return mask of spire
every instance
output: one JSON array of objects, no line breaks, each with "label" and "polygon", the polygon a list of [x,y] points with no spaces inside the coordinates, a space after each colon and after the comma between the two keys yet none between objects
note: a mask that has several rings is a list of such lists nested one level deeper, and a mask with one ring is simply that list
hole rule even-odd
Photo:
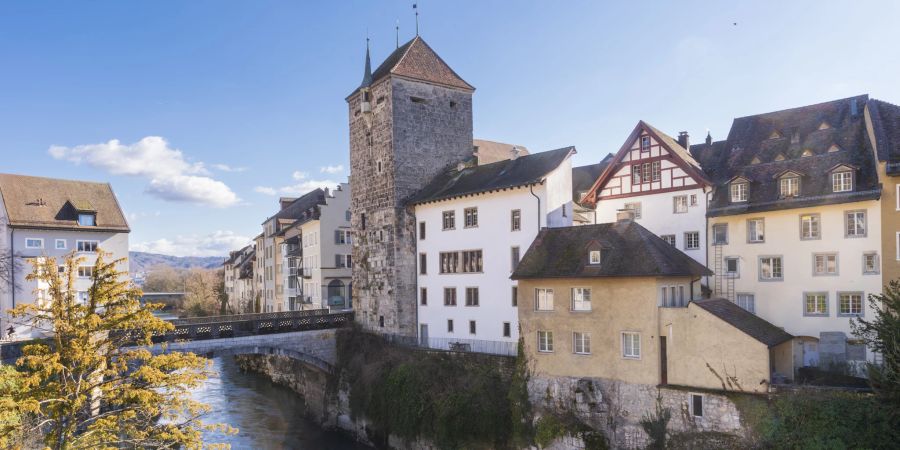
[{"label": "spire", "polygon": [[712,142],[711,132],[708,129],[708,133],[705,141],[707,145],[710,145]]},{"label": "spire", "polygon": [[371,85],[373,81],[372,76],[370,56],[369,43],[369,39],[367,36],[366,42],[367,46],[366,50],[365,65],[365,70],[363,79],[360,87],[367,87]]}]

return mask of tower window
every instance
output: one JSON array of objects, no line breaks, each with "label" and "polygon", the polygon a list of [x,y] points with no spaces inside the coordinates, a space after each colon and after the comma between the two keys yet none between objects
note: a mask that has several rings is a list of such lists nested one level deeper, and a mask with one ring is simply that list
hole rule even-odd
[{"label": "tower window", "polygon": [[384,316],[379,316],[379,326],[382,328],[384,328],[385,324]]},{"label": "tower window", "polygon": [[376,169],[378,174],[381,174],[383,171],[383,165],[381,160],[377,160],[376,165]]},{"label": "tower window", "polygon": [[416,103],[427,103],[427,100],[423,98],[419,97],[411,96],[410,99],[411,102]]},{"label": "tower window", "polygon": [[450,108],[455,108],[457,104],[455,101],[450,101],[449,104]]}]

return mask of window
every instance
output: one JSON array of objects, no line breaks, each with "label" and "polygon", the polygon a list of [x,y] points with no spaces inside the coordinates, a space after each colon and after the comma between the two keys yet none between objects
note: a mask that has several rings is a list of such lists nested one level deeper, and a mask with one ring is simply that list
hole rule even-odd
[{"label": "window", "polygon": [[475,335],[476,333],[476,321],[472,320],[470,320],[469,323],[469,330],[470,334]]},{"label": "window", "polygon": [[59,250],[63,250],[67,248],[67,241],[64,239],[56,239],[55,242],[55,249]]},{"label": "window", "polygon": [[688,200],[686,195],[681,195],[673,197],[673,213],[686,213],[688,208]]},{"label": "window", "polygon": [[465,221],[464,226],[467,228],[478,227],[478,215],[477,208],[473,207],[471,208],[464,208],[464,219]]},{"label": "window", "polygon": [[420,222],[419,225],[419,238],[420,240],[424,240],[426,236],[426,227],[425,222]]},{"label": "window", "polygon": [[511,337],[511,326],[510,322],[503,322],[502,327],[502,336],[505,337]]},{"label": "window", "polygon": [[731,202],[746,202],[748,199],[748,183],[744,182],[735,182],[730,185],[730,192]]},{"label": "window", "polygon": [[428,302],[427,295],[427,288],[423,287],[421,288],[420,289],[420,304],[423,306],[427,306]]},{"label": "window", "polygon": [[838,259],[836,253],[821,253],[819,254],[814,254],[813,259],[814,275],[820,276],[823,275],[838,275]]},{"label": "window", "polygon": [[877,252],[868,252],[863,254],[863,274],[879,274],[879,260]]},{"label": "window", "polygon": [[87,304],[89,297],[89,292],[87,291],[77,291],[77,302],[83,305]]},{"label": "window", "polygon": [[378,174],[381,174],[383,170],[382,160],[378,160],[376,163],[376,169]]},{"label": "window", "polygon": [[634,185],[641,184],[642,180],[641,166],[638,164],[632,166],[632,184]]},{"label": "window", "polygon": [[450,230],[455,229],[455,211],[444,211],[442,214],[442,230]]},{"label": "window", "polygon": [[750,219],[747,221],[748,235],[748,243],[760,243],[765,242],[765,228],[764,219],[761,218],[757,219]]},{"label": "window", "polygon": [[440,264],[439,271],[441,274],[460,273],[477,273],[482,272],[483,267],[482,250],[469,250],[458,252],[440,252]]},{"label": "window", "polygon": [[673,246],[677,245],[676,244],[676,237],[673,233],[669,235],[662,235],[660,236],[662,240]]},{"label": "window", "polygon": [[79,278],[88,278],[92,277],[94,267],[92,266],[79,266],[77,270],[77,274]]},{"label": "window", "polygon": [[575,354],[591,354],[591,340],[590,333],[578,332],[573,332],[573,348]]},{"label": "window", "polygon": [[623,209],[632,211],[635,219],[641,219],[642,213],[642,207],[640,202],[633,202],[631,203],[624,203]]},{"label": "window", "polygon": [[553,333],[550,331],[537,331],[538,343],[538,352],[553,352]]},{"label": "window", "polygon": [[642,178],[644,182],[650,182],[652,178],[651,177],[651,164],[649,163],[643,163],[642,166]]},{"label": "window", "polygon": [[804,316],[828,316],[828,301],[826,292],[813,292],[804,294]]},{"label": "window", "polygon": [[98,241],[76,241],[76,250],[79,252],[96,252],[98,245]]},{"label": "window", "polygon": [[839,294],[839,308],[838,315],[845,316],[863,316],[863,293],[854,293],[844,292]]},{"label": "window", "polygon": [[807,214],[800,216],[800,238],[803,240],[820,239],[821,235],[820,216],[819,214]]},{"label": "window", "polygon": [[511,211],[511,231],[521,231],[521,210],[516,209]]},{"label": "window", "polygon": [[347,222],[351,221],[351,212],[348,208],[345,213],[345,219]]},{"label": "window", "polygon": [[713,245],[728,245],[728,228],[727,224],[715,224],[712,226],[713,234]]},{"label": "window", "polygon": [[572,311],[591,311],[591,288],[572,288]]},{"label": "window", "polygon": [[853,179],[852,172],[848,171],[844,171],[840,172],[836,172],[832,174],[832,180],[833,192],[845,192],[853,190]]},{"label": "window", "polygon": [[518,290],[517,286],[512,286],[511,289],[511,304],[513,307],[517,307],[518,301]]},{"label": "window", "polygon": [[81,226],[96,226],[96,215],[91,213],[78,213],[78,224]]},{"label": "window", "polygon": [[660,173],[660,161],[655,161],[651,163],[651,180],[655,182],[656,181],[660,181],[661,178]]},{"label": "window", "polygon": [[745,293],[738,293],[736,296],[736,304],[740,307],[750,312],[755,314],[755,297],[753,294]]},{"label": "window", "polygon": [[692,416],[697,417],[703,417],[703,396],[699,394],[690,394],[691,401],[690,403],[691,407],[690,408]]},{"label": "window", "polygon": [[448,319],[447,322],[447,332],[449,333],[453,333],[454,329],[454,324],[452,319]]},{"label": "window", "polygon": [[698,205],[698,198],[696,194],[691,194],[690,197],[690,206],[692,206],[693,207]]},{"label": "window", "polygon": [[483,265],[482,254],[481,250],[462,251],[463,261],[462,273],[478,273],[482,272]]},{"label": "window", "polygon": [[593,265],[600,264],[601,262],[601,251],[597,250],[591,250],[589,253],[589,263]]},{"label": "window", "polygon": [[535,309],[539,311],[552,311],[554,308],[554,294],[552,289],[539,288],[535,290]]},{"label": "window", "polygon": [[511,247],[511,270],[514,271],[517,267],[520,261],[520,248],[517,246],[513,247]]},{"label": "window", "polygon": [[347,254],[335,254],[335,268],[352,268],[351,255]]},{"label": "window", "polygon": [[739,277],[739,257],[725,257],[724,262],[726,275],[732,277]]},{"label": "window", "polygon": [[659,305],[666,307],[681,307],[686,306],[685,293],[685,288],[683,285],[679,286],[660,286],[660,294]]},{"label": "window", "polygon": [[422,276],[427,274],[427,257],[425,253],[420,253],[419,256],[419,272]]},{"label": "window", "polygon": [[448,273],[455,273],[459,272],[459,252],[440,252],[440,268],[439,272],[443,274]]},{"label": "window", "polygon": [[640,334],[636,332],[622,332],[622,354],[624,358],[639,359],[641,355],[640,342]]},{"label": "window", "polygon": [[759,270],[759,277],[761,281],[774,281],[783,280],[782,257],[780,256],[764,256],[759,258],[760,263]]},{"label": "window", "polygon": [[846,221],[846,228],[845,237],[866,237],[866,211],[849,211],[845,213]]},{"label": "window", "polygon": [[651,142],[651,138],[647,135],[645,135],[641,137],[641,151],[645,151],[645,152],[650,150]]},{"label": "window", "polygon": [[456,297],[456,288],[452,287],[444,287],[444,306],[457,306]]},{"label": "window", "polygon": [[361,229],[364,230],[366,229],[366,217],[365,213],[362,213],[361,216]]},{"label": "window", "polygon": [[35,238],[28,238],[25,240],[25,244],[26,248],[37,249],[43,248],[43,239]]},{"label": "window", "polygon": [[781,197],[795,197],[799,195],[799,191],[800,179],[798,176],[786,176],[780,179],[780,193]]},{"label": "window", "polygon": [[685,250],[695,250],[700,248],[699,232],[693,231],[695,232],[684,232],[685,238]]},{"label": "window", "polygon": [[466,287],[466,293],[465,306],[479,306],[479,287]]}]

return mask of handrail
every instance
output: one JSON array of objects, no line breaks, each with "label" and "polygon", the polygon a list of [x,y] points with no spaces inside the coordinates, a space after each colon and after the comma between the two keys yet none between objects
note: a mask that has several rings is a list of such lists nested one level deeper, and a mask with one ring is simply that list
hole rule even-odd
[{"label": "handrail", "polygon": [[208,316],[188,318],[171,319],[168,321],[174,325],[182,325],[212,323],[255,320],[278,319],[285,319],[328,314],[329,310],[324,308],[318,309],[257,313],[252,313],[233,315]]}]

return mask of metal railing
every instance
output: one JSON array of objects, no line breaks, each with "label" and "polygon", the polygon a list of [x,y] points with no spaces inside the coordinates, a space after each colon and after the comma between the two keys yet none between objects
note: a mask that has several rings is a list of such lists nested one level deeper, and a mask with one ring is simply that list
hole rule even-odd
[{"label": "metal railing", "polygon": [[353,312],[330,313],[324,309],[317,310],[289,311],[266,313],[184,319],[176,319],[171,321],[175,326],[175,330],[152,337],[154,342],[165,342],[189,340],[201,340],[263,334],[282,333],[343,327],[353,323]]},{"label": "metal railing", "polygon": [[409,347],[424,349],[458,352],[480,353],[513,357],[517,356],[517,342],[511,342],[484,340],[453,338],[421,338],[413,336],[405,336],[389,334],[384,334],[384,339],[393,344]]}]

